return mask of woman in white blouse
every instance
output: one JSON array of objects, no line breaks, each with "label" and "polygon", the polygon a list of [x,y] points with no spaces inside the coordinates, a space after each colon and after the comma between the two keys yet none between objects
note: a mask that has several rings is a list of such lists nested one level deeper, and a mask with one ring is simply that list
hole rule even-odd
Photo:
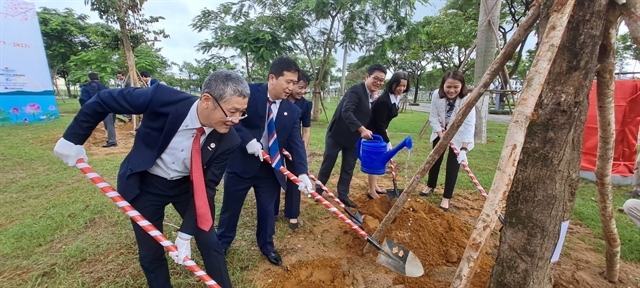
[{"label": "woman in white blouse", "polygon": [[[461,107],[467,100],[466,96],[468,92],[463,74],[459,71],[451,71],[446,73],[442,79],[439,89],[438,97],[433,98],[431,104],[431,108],[429,121],[433,131],[430,139],[435,147],[453,121]],[[459,130],[452,139],[453,144],[460,150],[460,154],[457,158],[451,146],[449,147],[446,168],[444,191],[440,207],[445,212],[449,210],[449,202],[452,197],[461,162],[466,160],[466,153],[474,148],[475,116],[475,111],[473,108],[466,118]],[[426,188],[419,195],[424,196],[428,196],[433,193],[436,186],[440,168],[444,157],[444,152],[430,169]]]}]

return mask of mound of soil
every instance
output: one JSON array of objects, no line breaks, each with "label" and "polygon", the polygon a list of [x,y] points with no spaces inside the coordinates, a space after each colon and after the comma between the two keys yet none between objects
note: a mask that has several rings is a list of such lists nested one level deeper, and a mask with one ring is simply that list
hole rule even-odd
[{"label": "mound of soil", "polygon": [[[424,197],[414,196],[403,207],[385,236],[413,252],[420,260],[426,273],[422,276],[415,278],[406,277],[393,272],[375,262],[377,254],[363,255],[363,249],[366,243],[347,226],[328,212],[317,215],[321,219],[306,220],[305,225],[296,231],[289,230],[284,219],[275,229],[284,229],[288,235],[276,239],[276,247],[282,256],[284,265],[278,268],[265,261],[260,262],[253,280],[260,287],[277,287],[334,288],[355,287],[380,288],[416,288],[449,287],[465,249],[471,232],[484,203],[482,196],[476,191],[457,191],[450,212],[444,212],[427,201]],[[608,283],[602,275],[605,265],[603,252],[579,239],[599,241],[588,228],[583,227],[579,222],[573,220],[560,262],[555,264],[555,287],[639,287],[640,265],[621,261],[619,282],[615,284]],[[372,235],[393,204],[384,196],[373,201],[366,198],[366,177],[357,171],[352,182],[351,198],[359,205],[358,209],[364,214],[364,230]],[[496,229],[486,245],[484,254],[480,256],[479,265],[469,287],[487,287],[498,246],[499,235]],[[389,177],[379,177],[381,187],[392,187]],[[302,210],[317,204],[303,196]],[[329,182],[330,190],[337,180],[336,174]],[[429,199],[439,203],[439,195]]]}]

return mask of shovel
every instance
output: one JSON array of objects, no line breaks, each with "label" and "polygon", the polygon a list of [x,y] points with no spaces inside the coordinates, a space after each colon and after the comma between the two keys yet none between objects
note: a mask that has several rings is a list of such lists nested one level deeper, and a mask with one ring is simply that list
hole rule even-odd
[{"label": "shovel", "polygon": [[[400,274],[410,277],[421,277],[424,273],[424,269],[420,261],[414,253],[400,245],[388,239],[384,239],[382,245],[376,241],[369,235],[343,214],[334,206],[313,190],[309,189],[307,192],[315,199],[329,210],[332,214],[345,222],[355,232],[364,240],[373,245],[379,251],[376,262]],[[274,167],[286,176],[291,181],[296,184],[300,184],[302,182],[284,167]],[[263,151],[262,154],[265,161],[271,163],[269,155]]]},{"label": "shovel", "polygon": [[[363,225],[363,220],[364,216],[358,210],[354,213],[349,210],[328,188],[313,175],[312,176],[311,171],[308,171],[308,175],[311,180],[315,182],[315,184],[319,186],[326,193],[333,199],[333,201],[343,208],[344,212],[350,216],[352,221],[361,228]],[[284,149],[282,149],[282,154],[290,160],[292,160],[292,157],[290,153]]]},{"label": "shovel", "polygon": [[393,187],[395,188],[391,189],[386,189],[387,195],[390,201],[395,199],[397,198],[403,193],[404,189],[398,189],[397,186],[397,180],[395,170],[395,165],[393,159],[390,159],[390,160],[389,164],[392,176]]}]

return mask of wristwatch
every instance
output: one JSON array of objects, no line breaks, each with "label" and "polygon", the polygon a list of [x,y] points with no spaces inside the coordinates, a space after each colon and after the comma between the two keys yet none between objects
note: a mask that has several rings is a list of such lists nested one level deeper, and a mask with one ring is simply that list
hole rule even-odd
[{"label": "wristwatch", "polygon": [[459,149],[462,151],[463,150],[468,152],[468,151],[467,147],[463,147]]}]

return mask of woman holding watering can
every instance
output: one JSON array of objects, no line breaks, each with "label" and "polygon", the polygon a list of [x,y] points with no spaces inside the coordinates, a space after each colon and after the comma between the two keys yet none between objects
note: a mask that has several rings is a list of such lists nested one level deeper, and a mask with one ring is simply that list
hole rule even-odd
[{"label": "woman holding watering can", "polygon": [[[408,73],[400,71],[393,74],[391,78],[387,83],[383,94],[373,102],[371,109],[371,115],[369,121],[365,127],[374,133],[380,135],[387,144],[387,150],[392,150],[392,145],[388,136],[387,129],[391,120],[398,116],[398,110],[401,95],[407,92],[409,87]],[[372,199],[379,198],[378,194],[387,194],[376,184],[376,175],[368,175],[368,198]]]},{"label": "woman holding watering can", "polygon": [[[433,131],[430,139],[435,147],[453,121],[461,107],[468,100],[465,97],[468,93],[463,74],[459,71],[449,71],[443,76],[439,88],[438,97],[433,98],[431,104],[431,108],[429,121]],[[458,157],[450,146],[447,158],[444,192],[440,207],[445,212],[449,210],[449,206],[457,179],[460,163],[467,160],[466,153],[474,148],[475,116],[475,111],[473,108],[466,118],[459,130],[452,139],[453,144],[460,149]],[[428,196],[433,193],[436,186],[440,167],[444,157],[444,152],[430,169],[426,188],[419,195],[424,196]]]}]

